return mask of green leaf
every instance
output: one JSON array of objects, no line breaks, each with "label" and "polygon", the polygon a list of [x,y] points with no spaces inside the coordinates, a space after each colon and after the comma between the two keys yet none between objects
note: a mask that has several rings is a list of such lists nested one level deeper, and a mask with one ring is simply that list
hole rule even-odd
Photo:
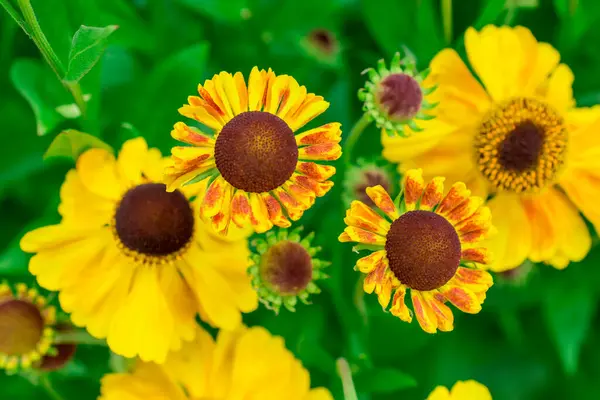
[{"label": "green leaf", "polygon": [[179,0],[180,3],[192,9],[208,16],[215,20],[223,22],[235,22],[243,19],[250,15],[248,9],[248,0],[230,0],[226,1],[218,0],[204,0],[200,1],[194,0]]},{"label": "green leaf", "polygon": [[355,385],[358,392],[367,393],[390,393],[417,386],[416,380],[411,376],[397,369],[391,368],[374,368],[357,374],[354,378]]},{"label": "green leaf", "polygon": [[548,328],[554,341],[566,374],[573,375],[577,372],[581,347],[594,317],[596,308],[596,296],[590,289],[557,283],[556,285],[551,285],[544,300],[543,309]]},{"label": "green leaf", "polygon": [[85,26],[83,24],[73,37],[72,43],[69,55],[68,69],[64,78],[65,82],[77,82],[90,71],[93,66],[97,63],[104,51],[107,43],[107,38],[119,27],[115,25],[111,25],[103,28]]},{"label": "green leaf", "polygon": [[74,160],[76,160],[82,153],[91,148],[101,148],[113,152],[113,149],[107,144],[98,138],[89,134],[77,131],[72,129],[61,132],[53,141],[44,155],[44,160],[57,157],[65,157]]},{"label": "green leaf", "polygon": [[24,59],[15,61],[11,68],[10,75],[12,83],[20,94],[27,100],[34,112],[37,126],[37,134],[40,136],[44,135],[53,130],[63,119],[55,109],[48,102],[47,89],[46,85],[47,79],[52,79],[56,82],[56,79],[48,77],[48,73],[39,61]]}]

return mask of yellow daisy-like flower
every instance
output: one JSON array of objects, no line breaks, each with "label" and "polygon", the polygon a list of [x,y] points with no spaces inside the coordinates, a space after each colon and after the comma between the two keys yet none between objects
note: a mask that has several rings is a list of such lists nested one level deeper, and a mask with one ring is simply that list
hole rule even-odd
[{"label": "yellow daisy-like flower", "polygon": [[559,63],[560,53],[547,43],[538,43],[530,31],[523,27],[502,27],[488,26],[479,32],[469,27],[465,35],[465,47],[470,64],[484,86],[480,84],[454,50],[444,49],[432,60],[429,80],[439,88],[433,94],[439,102],[435,120],[429,121],[425,132],[407,139],[390,138],[383,134],[384,155],[388,160],[401,163],[401,170],[427,166],[427,177],[442,175],[453,181],[464,181],[479,196],[493,195],[488,204],[494,214],[502,217],[495,222],[499,232],[489,244],[494,254],[494,262],[489,267],[496,272],[518,267],[527,259],[537,262],[544,261],[558,268],[565,268],[569,262],[583,259],[591,247],[591,238],[579,210],[600,230],[600,215],[597,204],[600,199],[600,170],[597,166],[597,154],[600,150],[600,108],[576,108],[572,92],[573,74],[567,66]]},{"label": "yellow daisy-like flower", "polygon": [[286,75],[277,76],[271,71],[260,70],[256,67],[251,71],[247,86],[242,74],[222,72],[198,87],[199,96],[190,96],[186,105],[179,109],[180,113],[213,130],[214,136],[181,122],[176,123],[171,134],[175,139],[193,146],[172,148],[172,165],[166,169],[167,190],[173,190],[187,183],[208,179],[209,183],[200,208],[202,217],[210,221],[218,232],[227,232],[231,221],[240,228],[250,224],[258,232],[265,232],[275,225],[286,228],[292,224],[289,220],[298,220],[306,210],[312,206],[316,198],[325,195],[334,183],[328,180],[335,172],[334,167],[313,162],[338,159],[341,154],[341,132],[339,123],[331,123],[297,134],[299,129],[326,110],[330,104],[321,97],[310,93],[293,78]]},{"label": "yellow daisy-like flower", "polygon": [[356,268],[366,275],[363,286],[364,292],[377,294],[380,305],[385,310],[392,301],[390,312],[405,322],[412,322],[412,313],[405,303],[405,297],[409,288],[414,311],[421,327],[427,333],[453,330],[453,313],[446,304],[447,300],[461,311],[474,314],[480,311],[488,289],[493,283],[491,275],[478,267],[489,262],[488,250],[480,242],[487,237],[491,228],[491,214],[481,198],[473,196],[463,183],[455,183],[444,197],[444,178],[436,177],[425,185],[421,170],[410,170],[406,174],[401,193],[395,203],[381,186],[367,188],[366,193],[387,218],[383,217],[360,201],[353,201],[344,221],[348,225],[338,239],[342,242],[358,242],[357,250],[364,248],[376,251],[357,261]]},{"label": "yellow daisy-like flower", "polygon": [[48,305],[46,298],[40,295],[36,289],[29,288],[24,284],[17,284],[14,291],[7,283],[0,283],[0,367],[10,373],[16,372],[20,369],[28,369],[34,367],[40,367],[46,357],[52,357],[57,351],[52,345],[55,334],[56,316],[56,311],[55,307]]},{"label": "yellow daisy-like flower", "polygon": [[29,269],[40,285],[49,290],[60,291],[59,298],[63,310],[70,313],[74,325],[86,327],[93,337],[105,338],[114,352],[127,357],[139,356],[142,360],[162,362],[170,349],[178,349],[183,341],[194,339],[197,313],[206,321],[218,327],[232,329],[241,323],[241,313],[256,309],[258,301],[246,272],[249,254],[243,232],[230,232],[238,238],[224,238],[213,232],[198,219],[198,204],[189,199],[202,190],[196,185],[168,193],[161,177],[166,161],[157,149],[149,149],[143,137],[125,142],[117,158],[104,149],[90,149],[80,156],[74,169],[69,172],[61,189],[60,224],[40,228],[26,234],[21,241],[21,249],[37,254],[30,259]]},{"label": "yellow daisy-like flower", "polygon": [[467,381],[460,381],[456,382],[450,391],[445,386],[437,386],[432,393],[428,396],[427,400],[492,400],[492,397],[487,387],[480,383],[473,380],[469,380]]},{"label": "yellow daisy-like flower", "polygon": [[334,400],[329,391],[323,388],[310,389],[310,377],[308,372],[290,351],[286,349],[282,338],[273,336],[262,327],[246,328],[242,327],[234,331],[220,331],[216,341],[206,332],[199,328],[194,343],[186,343],[182,350],[171,354],[163,365],[139,362],[131,372],[106,375],[102,380],[101,394],[99,400],[145,400],[149,399],[172,400],[232,400],[236,399],[255,400]]}]

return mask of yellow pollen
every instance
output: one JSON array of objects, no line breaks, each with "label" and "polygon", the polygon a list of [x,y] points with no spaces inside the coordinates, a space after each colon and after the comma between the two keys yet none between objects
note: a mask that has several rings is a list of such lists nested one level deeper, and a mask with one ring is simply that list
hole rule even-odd
[{"label": "yellow pollen", "polygon": [[480,171],[495,189],[519,193],[536,191],[551,184],[564,163],[567,149],[568,135],[563,119],[558,112],[542,101],[531,98],[515,98],[495,108],[483,119],[474,143],[476,162]]}]

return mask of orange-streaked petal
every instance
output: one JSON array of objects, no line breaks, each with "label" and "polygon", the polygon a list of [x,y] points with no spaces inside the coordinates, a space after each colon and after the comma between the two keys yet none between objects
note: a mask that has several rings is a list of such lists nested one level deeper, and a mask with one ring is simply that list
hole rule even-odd
[{"label": "orange-streaked petal", "polygon": [[[461,221],[462,221],[471,216],[483,205],[484,201],[481,197],[475,196],[471,196],[461,203],[456,207],[450,211],[440,215],[444,216],[448,221],[454,225]],[[489,213],[487,219],[489,222],[491,213]]]},{"label": "orange-streaked petal", "polygon": [[412,311],[406,306],[405,301],[405,297],[407,289],[405,285],[400,285],[396,290],[393,297],[392,301],[392,305],[390,311],[393,315],[399,318],[403,321],[410,323],[412,320]]},{"label": "orange-streaked petal", "polygon": [[485,239],[489,236],[490,229],[487,228],[483,229],[478,229],[473,231],[462,233],[459,232],[459,237],[462,245],[471,245],[479,242]]},{"label": "orange-streaked petal", "polygon": [[223,177],[219,176],[211,183],[206,192],[202,201],[201,208],[201,213],[204,218],[210,218],[216,215],[220,210],[225,196],[225,190],[231,186],[227,183]]},{"label": "orange-streaked petal", "polygon": [[376,268],[378,264],[386,255],[385,250],[379,250],[367,256],[361,258],[357,261],[356,265],[356,269],[363,273],[367,274],[371,272]]},{"label": "orange-streaked petal", "polygon": [[386,268],[384,278],[381,283],[376,285],[374,290],[378,297],[378,301],[384,311],[387,308],[390,302],[393,286],[393,273],[388,269],[386,259],[381,259],[377,264],[384,264]]},{"label": "orange-streaked petal", "polygon": [[204,85],[198,85],[197,90],[199,94],[202,98],[207,106],[207,110],[214,116],[224,122],[227,115],[225,108],[223,103],[215,91],[214,84],[213,80],[217,78],[218,75],[214,75],[212,79],[205,80]]},{"label": "orange-streaked petal", "polygon": [[480,247],[476,248],[470,248],[462,250],[461,255],[461,262],[474,262],[482,264],[488,264],[491,259],[491,255],[487,248]]},{"label": "orange-streaked petal", "polygon": [[456,207],[469,198],[471,194],[470,190],[468,190],[463,182],[457,182],[453,184],[449,191],[441,202],[439,206],[435,211],[440,215],[445,216]]},{"label": "orange-streaked petal", "polygon": [[203,107],[196,107],[188,105],[184,105],[178,109],[179,113],[184,116],[195,120],[208,127],[215,130],[215,131],[219,131],[225,124],[219,120],[212,115]]},{"label": "orange-streaked petal", "polygon": [[339,143],[341,140],[341,123],[329,123],[316,128],[312,129],[295,136],[296,142],[298,146],[313,145],[328,143]]},{"label": "orange-streaked petal", "polygon": [[406,206],[406,210],[409,211],[415,210],[417,202],[418,202],[424,192],[425,186],[422,174],[422,169],[413,169],[406,172],[404,179],[403,187],[404,193],[404,201]]},{"label": "orange-streaked petal", "polygon": [[299,219],[302,215],[305,208],[292,196],[280,187],[272,191],[272,192],[275,197],[281,204],[285,209],[289,218],[295,221]]},{"label": "orange-streaked petal", "polygon": [[414,312],[418,322],[421,327],[425,332],[430,333],[437,333],[437,317],[429,303],[424,294],[416,290],[411,290],[411,297],[413,305]]},{"label": "orange-streaked petal", "polygon": [[458,279],[461,283],[468,284],[473,284],[482,285],[488,288],[493,285],[493,278],[490,273],[484,270],[481,270],[463,267],[458,267],[457,271],[455,275],[452,279]]},{"label": "orange-streaked petal", "polygon": [[438,300],[435,296],[428,294],[423,293],[423,296],[427,296],[429,305],[436,317],[437,322],[437,326],[440,331],[448,332],[453,330],[453,326],[454,318],[452,311],[449,307],[445,305],[443,301]]},{"label": "orange-streaked petal", "polygon": [[383,284],[386,278],[386,272],[388,268],[387,264],[382,257],[377,263],[374,268],[365,278],[363,282],[363,290],[367,293],[373,293],[377,286]]},{"label": "orange-streaked petal", "polygon": [[307,162],[299,161],[296,170],[311,178],[320,182],[324,181],[328,179],[335,174],[336,170],[333,166],[317,164],[313,162]]},{"label": "orange-streaked petal", "polygon": [[219,107],[225,114],[224,119],[225,121],[229,121],[234,115],[230,102],[225,93],[223,86],[224,81],[227,76],[231,77],[230,73],[223,71],[218,74],[215,74],[212,79],[205,82],[204,88]]},{"label": "orange-streaked petal", "polygon": [[284,216],[282,208],[280,203],[275,197],[268,193],[262,193],[261,197],[266,207],[270,221],[275,225],[285,228],[291,226],[291,222]]},{"label": "orange-streaked petal", "polygon": [[346,232],[342,232],[338,237],[338,241],[343,242],[352,242],[353,240]]},{"label": "orange-streaked petal", "polygon": [[344,232],[350,237],[352,241],[360,243],[368,244],[372,244],[384,246],[386,241],[385,237],[369,231],[362,229],[350,226],[345,228]]},{"label": "orange-streaked petal", "polygon": [[341,146],[339,144],[330,142],[331,143],[325,143],[317,144],[299,148],[298,153],[298,158],[301,160],[324,160],[328,161],[337,160],[342,154],[341,150]]},{"label": "orange-streaked petal", "polygon": [[360,201],[352,201],[350,208],[347,212],[344,221],[347,225],[356,227],[385,236],[390,228],[390,223],[383,218],[369,207]]},{"label": "orange-streaked petal", "polygon": [[333,181],[328,181],[320,182],[307,176],[294,173],[290,179],[291,181],[296,183],[305,188],[310,190],[312,193],[318,197],[324,196],[333,186]]},{"label": "orange-streaked petal", "polygon": [[466,313],[475,314],[482,310],[481,304],[475,293],[468,289],[463,287],[447,284],[439,289],[440,293],[442,293],[444,297],[460,310]]},{"label": "orange-streaked petal", "polygon": [[440,203],[443,197],[444,185],[445,177],[435,177],[428,183],[424,190],[421,200],[420,205],[420,209],[428,211],[432,210],[436,205]]},{"label": "orange-streaked petal", "polygon": [[231,219],[238,227],[243,228],[250,220],[252,212],[250,205],[248,194],[242,190],[237,190],[234,195],[232,199],[231,206]]},{"label": "orange-streaked petal", "polygon": [[301,106],[295,111],[293,115],[289,115],[286,117],[286,121],[294,133],[296,131],[321,114],[329,107],[329,103],[325,101],[322,96],[317,96],[309,92]]},{"label": "orange-streaked petal", "polygon": [[176,140],[193,145],[199,147],[214,147],[215,141],[196,127],[191,127],[186,124],[182,122],[177,122],[171,132],[171,136]]},{"label": "orange-streaked petal", "polygon": [[314,191],[299,184],[291,179],[282,185],[282,188],[301,204],[304,209],[308,209],[314,204],[316,196]]},{"label": "orange-streaked petal", "polygon": [[273,227],[270,217],[269,210],[265,202],[259,193],[250,193],[249,197],[251,212],[250,220],[256,232],[261,233],[265,232],[269,230]]},{"label": "orange-streaked petal", "polygon": [[367,187],[365,191],[367,195],[381,211],[382,211],[392,220],[396,220],[399,216],[398,212],[391,198],[385,189],[380,185],[371,187]]},{"label": "orange-streaked petal", "polygon": [[492,225],[492,219],[491,210],[487,207],[481,207],[469,217],[456,224],[455,228],[459,234],[463,234],[474,231],[479,230],[489,230]]},{"label": "orange-streaked petal", "polygon": [[222,234],[227,234],[232,214],[231,205],[234,189],[231,185],[227,183],[224,188],[222,201],[222,205],[218,211],[211,219],[213,228],[218,232]]}]

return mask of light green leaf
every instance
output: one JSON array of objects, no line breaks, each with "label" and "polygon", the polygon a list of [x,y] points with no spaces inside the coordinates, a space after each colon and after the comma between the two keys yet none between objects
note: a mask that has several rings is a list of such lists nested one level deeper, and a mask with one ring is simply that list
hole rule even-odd
[{"label": "light green leaf", "polygon": [[416,380],[411,376],[397,369],[391,368],[375,368],[356,374],[354,380],[358,392],[365,393],[390,393],[417,386]]},{"label": "light green leaf", "polygon": [[77,131],[72,129],[61,132],[53,141],[44,155],[45,160],[50,158],[59,157],[64,157],[76,160],[82,153],[91,148],[101,148],[113,152],[113,149],[107,144],[98,138],[89,134]]},{"label": "light green leaf", "polygon": [[40,62],[35,60],[22,59],[17,61],[12,65],[10,73],[11,81],[19,93],[25,98],[32,108],[35,115],[37,128],[37,134],[41,136],[46,134],[55,128],[63,119],[48,102],[44,87],[47,74]]},{"label": "light green leaf", "polygon": [[556,284],[550,287],[544,300],[543,309],[548,328],[554,341],[564,369],[567,374],[574,375],[577,371],[581,347],[590,328],[596,310],[596,297],[592,291],[587,288]]},{"label": "light green leaf", "polygon": [[97,63],[105,49],[107,42],[107,38],[119,27],[115,25],[111,25],[103,28],[97,27],[90,27],[82,25],[73,37],[72,43],[69,55],[69,59],[67,71],[64,80],[67,82],[77,82],[90,71],[93,66]]}]

